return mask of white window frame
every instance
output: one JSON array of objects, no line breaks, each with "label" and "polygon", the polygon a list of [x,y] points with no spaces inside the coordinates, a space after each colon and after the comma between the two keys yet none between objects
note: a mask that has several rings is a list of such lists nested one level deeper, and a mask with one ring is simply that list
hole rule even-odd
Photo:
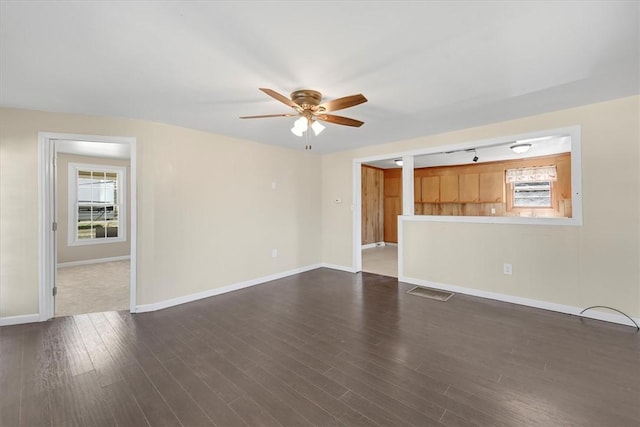
[{"label": "white window frame", "polygon": [[[68,168],[68,246],[80,246],[102,244],[127,241],[127,226],[126,228],[127,209],[126,202],[127,198],[126,193],[127,189],[126,184],[126,168],[118,166],[89,164],[85,163],[69,163]],[[118,229],[118,237],[107,237],[96,239],[78,239],[77,234],[78,212],[78,180],[78,172],[81,170],[88,170],[94,172],[116,173],[118,182],[117,204],[119,208]]]}]

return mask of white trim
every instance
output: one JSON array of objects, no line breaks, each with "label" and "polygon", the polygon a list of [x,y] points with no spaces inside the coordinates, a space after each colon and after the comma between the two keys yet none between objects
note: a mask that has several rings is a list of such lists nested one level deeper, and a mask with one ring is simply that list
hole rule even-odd
[{"label": "white trim", "polygon": [[357,273],[358,271],[351,267],[332,264],[326,263],[322,263],[321,266],[322,267],[337,270],[346,272],[351,273]]},{"label": "white trim", "polygon": [[126,256],[107,257],[109,258],[92,259],[60,263],[57,264],[57,268],[61,268],[77,266],[95,264],[118,261],[129,260],[131,259],[130,255],[124,255]]},{"label": "white trim", "polygon": [[40,320],[40,315],[37,313],[34,314],[14,316],[0,317],[0,326],[7,326],[21,324],[39,322]]},{"label": "white trim", "polygon": [[512,217],[490,216],[467,216],[423,215],[413,215],[411,216],[399,216],[399,221],[428,222],[445,222],[468,223],[482,223],[509,224],[532,225],[577,226],[578,225],[573,218],[543,217]]},{"label": "white trim", "polygon": [[362,237],[362,231],[361,227],[362,221],[362,198],[361,194],[362,172],[362,162],[353,161],[352,180],[352,192],[353,196],[352,205],[352,223],[353,227],[352,234],[352,267],[349,269],[356,272],[362,271],[362,253],[361,249]]},{"label": "white trim", "polygon": [[301,273],[320,268],[321,264],[315,264],[271,275],[249,280],[226,286],[179,297],[154,303],[141,305],[136,307],[135,312],[139,313],[155,311],[187,303],[214,296],[257,285]]},{"label": "white trim", "polygon": [[[440,216],[427,216],[419,215],[414,217],[429,221],[487,223],[497,223],[543,225],[562,225],[579,226],[583,225],[582,196],[581,130],[579,125],[568,127],[551,129],[515,135],[510,135],[477,141],[471,141],[448,145],[418,149],[405,152],[386,154],[354,159],[354,178],[356,171],[356,167],[360,167],[363,163],[396,158],[439,153],[449,151],[458,151],[473,148],[480,148],[516,140],[529,139],[551,135],[569,135],[571,139],[571,168],[572,190],[572,218],[513,217],[498,217],[484,216],[480,217],[460,216],[452,216],[448,217]],[[360,186],[356,187],[354,182],[353,194],[356,203],[360,200],[361,194]],[[354,233],[360,229],[361,223],[353,221]],[[413,198],[413,193],[407,193],[403,187],[403,198]],[[354,240],[354,249],[357,247]],[[355,218],[358,222],[362,219]]]},{"label": "white trim", "polygon": [[582,175],[581,127],[580,126],[571,127],[571,178],[572,200],[572,220],[574,221],[574,225],[579,226],[583,225]]},{"label": "white trim", "polygon": [[[68,167],[68,222],[67,245],[72,246],[96,245],[127,241],[127,205],[126,201],[128,192],[127,185],[127,168],[122,166],[109,165],[103,164],[100,165],[76,162],[69,162]],[[119,190],[117,193],[117,201],[115,201],[119,209],[118,228],[118,237],[107,237],[96,239],[95,238],[82,240],[77,239],[78,209],[78,171],[82,169],[100,172],[116,172]]]},{"label": "white trim", "polygon": [[[422,155],[440,153],[444,151],[453,151],[464,150],[474,148],[480,148],[497,144],[506,143],[510,141],[526,139],[530,139],[552,135],[569,135],[580,139],[580,125],[576,125],[560,128],[549,129],[513,135],[506,135],[482,140],[459,142],[461,143],[443,145],[435,147],[429,147],[400,152],[390,153],[353,159],[354,161],[361,164],[370,162],[400,158],[407,156],[418,156]],[[572,155],[574,150],[572,138]]]},{"label": "white trim", "polygon": [[383,241],[380,242],[378,242],[362,245],[361,244],[361,248],[362,250],[369,249],[379,247],[383,247],[387,245],[389,245]]},{"label": "white trim", "polygon": [[129,187],[129,201],[130,203],[129,210],[130,220],[129,218],[130,252],[130,312],[134,313],[137,305],[137,142],[136,138],[129,138],[130,155],[129,178],[130,182]]},{"label": "white trim", "polygon": [[[492,292],[476,289],[444,284],[436,282],[402,276],[399,275],[398,281],[405,283],[469,295],[490,299],[557,312],[620,324],[627,326],[635,327],[635,325],[631,325],[626,317],[618,314],[606,313],[598,311],[589,311],[580,316],[582,308],[538,300]],[[640,324],[640,318],[632,318],[635,322]]]},{"label": "white trim", "polygon": [[398,246],[398,243],[388,242],[384,242],[384,245],[387,246]]},{"label": "white trim", "polygon": [[130,195],[130,250],[131,256],[130,275],[130,309],[133,313],[136,306],[137,286],[137,276],[136,272],[137,264],[137,222],[136,177],[136,137],[119,137],[43,132],[38,132],[38,139],[39,162],[38,169],[38,210],[39,232],[38,242],[39,261],[38,265],[39,275],[39,321],[45,321],[53,317],[54,313],[52,290],[55,279],[56,270],[55,259],[56,254],[55,241],[55,236],[51,226],[55,219],[54,199],[55,183],[55,178],[52,165],[55,160],[55,140],[69,140],[124,144],[128,144],[130,153],[130,183],[129,187]]},{"label": "white trim", "polygon": [[397,236],[398,242],[397,246],[398,248],[397,252],[398,278],[402,277],[403,275],[404,264],[403,263],[404,255],[403,246],[403,222],[400,217],[398,221],[398,232]]},{"label": "white trim", "polygon": [[414,156],[403,156],[402,175],[402,215],[414,215],[415,211],[414,198]]},{"label": "white trim", "polygon": [[51,293],[53,279],[55,275],[55,247],[54,233],[50,227],[55,217],[52,206],[54,186],[53,165],[55,153],[54,143],[47,133],[38,133],[38,148],[39,152],[38,161],[38,201],[39,205],[38,212],[38,247],[39,261],[38,265],[39,287],[39,301],[38,306],[39,320],[44,321],[53,317],[53,308],[48,297]]}]

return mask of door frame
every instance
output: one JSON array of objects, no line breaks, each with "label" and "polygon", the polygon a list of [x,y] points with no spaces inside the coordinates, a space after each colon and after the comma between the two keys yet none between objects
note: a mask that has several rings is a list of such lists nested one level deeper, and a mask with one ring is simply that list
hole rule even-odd
[{"label": "door frame", "polygon": [[[400,158],[403,159],[402,174],[402,192],[403,196],[402,215],[414,215],[414,192],[413,188],[414,184],[413,176],[415,151],[410,152],[386,154],[354,159],[352,163],[352,180],[353,186],[352,191],[353,197],[352,212],[353,210],[352,223],[352,269],[355,274],[362,271],[362,165],[372,161],[388,160]],[[398,234],[398,277],[400,277],[402,265],[402,250],[400,242],[400,236],[401,230],[399,227]]]},{"label": "door frame", "polygon": [[134,313],[136,309],[137,281],[137,228],[136,141],[136,137],[125,137],[44,132],[38,132],[38,213],[39,229],[38,233],[39,307],[39,321],[45,321],[51,319],[54,315],[54,303],[53,288],[55,280],[56,270],[55,258],[56,254],[56,238],[53,224],[56,220],[55,203],[56,192],[55,183],[55,169],[54,165],[56,153],[55,146],[55,140],[72,140],[105,143],[128,144],[130,156],[130,178],[129,182],[130,202],[130,312]]}]

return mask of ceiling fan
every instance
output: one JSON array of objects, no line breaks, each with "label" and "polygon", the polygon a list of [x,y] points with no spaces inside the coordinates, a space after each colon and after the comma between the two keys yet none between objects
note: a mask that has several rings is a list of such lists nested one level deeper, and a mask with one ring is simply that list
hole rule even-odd
[{"label": "ceiling fan", "polygon": [[299,137],[311,126],[317,136],[324,128],[318,121],[322,121],[342,125],[357,127],[363,126],[364,122],[354,119],[326,113],[335,111],[355,106],[368,101],[362,94],[348,96],[328,101],[322,103],[322,94],[314,90],[305,89],[292,92],[289,98],[271,89],[265,88],[258,88],[263,92],[286,105],[294,109],[296,113],[249,116],[239,117],[243,119],[300,116],[291,131]]}]

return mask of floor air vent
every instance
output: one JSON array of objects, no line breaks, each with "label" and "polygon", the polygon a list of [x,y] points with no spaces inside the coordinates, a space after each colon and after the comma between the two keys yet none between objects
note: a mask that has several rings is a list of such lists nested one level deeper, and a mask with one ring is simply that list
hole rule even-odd
[{"label": "floor air vent", "polygon": [[454,294],[450,292],[433,289],[429,288],[421,287],[415,287],[406,293],[423,297],[441,301],[448,301]]}]

